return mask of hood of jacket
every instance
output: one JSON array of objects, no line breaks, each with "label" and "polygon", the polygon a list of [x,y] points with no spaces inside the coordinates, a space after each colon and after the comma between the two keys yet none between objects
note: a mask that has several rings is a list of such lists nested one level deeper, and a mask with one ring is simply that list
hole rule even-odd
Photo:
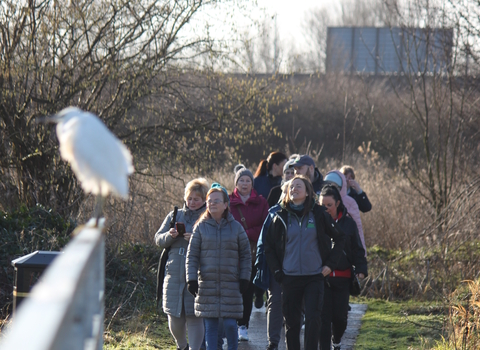
[{"label": "hood of jacket", "polygon": [[340,220],[338,220],[338,216],[337,219],[339,222],[341,220],[344,219],[347,215],[351,217],[351,215],[349,215],[347,208],[346,209],[345,204],[342,211],[341,209],[341,216]]},{"label": "hood of jacket", "polygon": [[334,173],[340,177],[342,181],[342,185],[340,190],[340,194],[342,198],[346,196],[347,196],[347,188],[346,179],[344,175],[344,174],[337,170],[333,170],[329,172],[328,172],[326,176],[328,176],[328,174]]},{"label": "hood of jacket", "polygon": [[185,202],[184,204],[183,209],[183,210],[185,218],[186,218],[190,221],[192,220],[196,221],[206,209],[206,203],[205,203],[199,208],[195,210],[193,210],[189,209]]},{"label": "hood of jacket", "polygon": [[230,205],[237,205],[242,204],[246,205],[253,204],[257,204],[261,202],[261,199],[256,190],[252,188],[252,190],[250,196],[246,202],[246,203],[243,202],[237,189],[236,187],[233,192],[230,196]]},{"label": "hood of jacket", "polygon": [[333,170],[327,174],[334,173],[338,175],[342,180],[342,186],[340,192],[341,197],[345,207],[348,211],[350,215],[356,223],[361,241],[365,251],[366,252],[365,238],[364,237],[363,228],[361,220],[360,213],[358,205],[354,199],[347,194],[347,188],[345,176],[341,172],[337,170]]},{"label": "hood of jacket", "polygon": [[316,182],[323,182],[323,178],[324,179],[322,174],[321,173],[318,168],[315,168],[314,173],[314,182],[313,180],[314,184]]}]

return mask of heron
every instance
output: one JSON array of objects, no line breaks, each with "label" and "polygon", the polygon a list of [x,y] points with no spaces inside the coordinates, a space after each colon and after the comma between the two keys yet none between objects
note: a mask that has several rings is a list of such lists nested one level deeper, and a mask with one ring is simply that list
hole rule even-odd
[{"label": "heron", "polygon": [[127,200],[129,195],[128,178],[133,172],[132,155],[128,149],[106,126],[97,116],[92,113],[84,111],[76,107],[67,107],[55,115],[43,119],[43,121],[55,123],[61,158],[69,163],[83,190],[96,196],[96,202],[94,215],[95,221],[95,227],[99,227],[99,221],[103,211],[105,199],[109,194]]}]

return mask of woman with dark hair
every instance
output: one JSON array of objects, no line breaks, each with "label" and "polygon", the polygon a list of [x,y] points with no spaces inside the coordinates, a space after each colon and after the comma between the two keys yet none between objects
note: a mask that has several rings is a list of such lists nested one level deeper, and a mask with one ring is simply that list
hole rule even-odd
[{"label": "woman with dark hair", "polygon": [[353,219],[357,226],[358,234],[362,243],[366,255],[366,247],[362,223],[360,215],[360,211],[358,206],[355,200],[351,197],[347,195],[347,182],[344,174],[337,170],[333,170],[328,172],[324,179],[325,183],[330,183],[337,186],[337,188],[339,191],[344,205],[348,210],[349,214]]},{"label": "woman with dark hair", "polygon": [[320,197],[320,204],[325,207],[327,212],[335,221],[345,234],[345,244],[343,251],[336,269],[331,272],[325,281],[324,305],[321,316],[322,320],[320,336],[319,340],[320,346],[320,350],[330,350],[333,342],[333,350],[341,350],[341,339],[345,331],[347,324],[350,290],[350,286],[352,275],[352,268],[355,267],[355,273],[360,280],[367,276],[367,263],[364,249],[359,236],[356,223],[349,215],[346,208],[343,203],[340,193],[335,185],[329,184],[322,189]]},{"label": "woman with dark hair", "polygon": [[290,180],[295,176],[294,169],[295,168],[289,167],[296,161],[293,159],[289,159],[285,164],[283,170],[283,175],[281,185],[272,188],[267,198],[267,202],[270,208],[278,204],[282,196],[283,192],[282,188],[284,183]]},{"label": "woman with dark hair", "polygon": [[279,152],[271,152],[268,157],[260,162],[256,171],[254,175],[254,188],[260,196],[261,194],[266,200],[272,188],[280,185],[282,180],[283,173],[283,169],[284,165],[288,159],[283,153]]},{"label": "woman with dark hair", "polygon": [[[288,350],[300,350],[300,338],[302,306],[304,300],[305,320],[305,350],[317,350],[324,290],[324,277],[329,275],[331,271],[335,270],[342,254],[345,239],[344,234],[335,223],[323,207],[315,203],[316,197],[310,180],[304,176],[296,176],[289,182],[285,197],[281,203],[282,208],[276,212],[268,230],[264,244],[267,263],[275,280],[281,285],[282,293],[282,310],[285,322],[285,336]],[[332,250],[332,238],[335,244]]]},{"label": "woman with dark hair", "polygon": [[251,262],[250,247],[246,233],[241,224],[236,221],[229,211],[229,198],[226,189],[215,182],[207,194],[207,209],[194,226],[193,234],[188,249],[186,259],[187,281],[188,291],[195,296],[195,316],[204,318],[205,324],[205,336],[207,350],[217,350],[219,319],[223,319],[223,326],[229,350],[234,350],[238,348],[237,320],[243,316],[243,304],[242,295],[248,287],[251,273]]}]

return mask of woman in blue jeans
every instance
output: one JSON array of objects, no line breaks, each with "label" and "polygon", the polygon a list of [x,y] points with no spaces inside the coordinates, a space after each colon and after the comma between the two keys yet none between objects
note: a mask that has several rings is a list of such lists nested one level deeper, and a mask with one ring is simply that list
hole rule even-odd
[{"label": "woman in blue jeans", "polygon": [[236,221],[229,211],[229,199],[227,191],[218,184],[213,184],[207,195],[207,209],[196,223],[186,256],[187,281],[188,291],[195,296],[195,316],[204,318],[205,324],[205,334],[207,350],[217,350],[217,346],[219,327],[219,319],[223,319],[224,330],[229,350],[236,350],[238,346],[237,320],[243,316],[243,304],[242,293],[247,289],[250,282],[251,266],[250,243],[242,225]]}]

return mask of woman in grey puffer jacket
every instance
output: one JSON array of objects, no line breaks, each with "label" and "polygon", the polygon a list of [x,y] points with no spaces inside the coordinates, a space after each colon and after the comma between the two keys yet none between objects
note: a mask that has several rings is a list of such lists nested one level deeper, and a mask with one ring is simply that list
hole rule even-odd
[{"label": "woman in grey puffer jacket", "polygon": [[218,184],[213,184],[207,195],[207,210],[199,220],[194,229],[192,238],[188,249],[186,261],[188,291],[195,296],[195,315],[205,319],[205,335],[207,350],[217,350],[218,320],[222,317],[229,350],[236,350],[238,346],[237,320],[243,316],[243,304],[242,293],[248,288],[251,271],[250,243],[242,225],[235,220],[228,210],[229,199],[227,191]]},{"label": "woman in grey puffer jacket", "polygon": [[185,260],[187,249],[193,230],[193,226],[205,210],[205,203],[208,184],[205,179],[195,179],[188,183],[185,189],[185,207],[177,212],[176,222],[185,224],[186,232],[181,238],[175,228],[169,229],[174,212],[169,213],[155,236],[155,241],[158,246],[170,249],[166,266],[163,288],[163,298],[162,302],[163,310],[168,316],[169,326],[170,331],[176,341],[177,349],[183,350],[188,348],[186,333],[188,327],[188,338],[190,342],[190,349],[197,350],[201,347],[204,337],[204,326],[203,319],[195,317],[194,308],[194,301],[192,296],[186,289],[186,281]]}]

